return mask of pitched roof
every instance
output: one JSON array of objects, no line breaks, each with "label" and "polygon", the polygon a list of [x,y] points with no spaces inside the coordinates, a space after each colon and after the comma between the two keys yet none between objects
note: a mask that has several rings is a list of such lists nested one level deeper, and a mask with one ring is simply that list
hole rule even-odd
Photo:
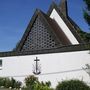
[{"label": "pitched roof", "polygon": [[[66,11],[61,12],[63,11],[59,8],[61,7],[59,6],[54,2],[53,1],[47,13],[48,16],[50,16],[53,10],[54,9],[55,9],[61,18],[62,18],[64,22],[68,27],[73,34],[75,36],[79,43],[84,43],[84,42],[79,35],[76,28],[74,27],[75,25],[75,23],[73,27],[73,23],[72,25],[71,20],[67,18],[69,17],[67,12],[68,12],[67,8],[66,10],[64,9],[62,9]],[[65,12],[66,12],[66,14],[62,13]],[[62,0],[65,1],[66,2],[66,0]],[[63,4],[62,2],[61,6]],[[67,3],[63,3],[66,4],[67,4]],[[74,22],[73,19],[72,21]]]},{"label": "pitched roof", "polygon": [[[71,43],[59,27],[56,22],[44,13],[41,11],[37,9],[34,14],[25,32],[20,42],[16,48],[16,51],[26,51],[39,50],[48,49],[52,48],[50,49],[57,47],[65,45],[70,45]],[[44,28],[45,29],[46,27],[47,31],[51,38],[50,38],[50,40],[48,39],[48,42],[45,38],[46,38],[48,37],[43,37],[47,34],[45,32],[46,32],[44,29],[44,34],[44,35],[40,37],[40,36],[41,35],[37,36],[33,33],[31,33],[34,29],[32,30],[33,27],[35,22],[36,22],[38,16],[39,17],[40,17],[39,21],[40,19],[39,23],[36,27],[35,25],[36,29],[36,32],[39,33],[40,31],[41,34],[40,29],[42,29],[43,32],[43,29]],[[29,40],[31,36],[32,37],[34,38],[32,39],[30,40],[32,41]],[[55,43],[56,44],[52,46],[51,43]],[[40,22],[42,22],[43,25],[42,26],[39,24],[41,24]],[[52,38],[53,38],[52,41],[54,42],[51,42],[51,39]],[[42,41],[41,39],[42,37],[43,39]],[[43,27],[43,28],[42,28],[38,28],[41,27]],[[32,34],[34,34],[34,35],[33,37]],[[28,37],[28,41],[27,39]],[[41,42],[39,41],[41,40]],[[46,42],[44,41],[46,40]]]},{"label": "pitched roof", "polygon": [[[59,6],[57,5],[53,2],[51,6],[50,7],[49,11],[48,11],[47,15],[41,11],[37,9],[34,14],[22,38],[21,39],[21,40],[15,50],[10,52],[2,52],[0,53],[0,57],[12,56],[25,55],[40,54],[53,53],[64,52],[79,51],[85,50],[89,50],[89,47],[88,47],[90,44],[90,43],[86,44],[82,44],[80,43],[83,43],[83,39],[82,41],[77,32],[77,31],[79,27],[77,26],[73,20],[69,17],[67,13],[67,9],[65,9],[66,1],[67,0],[61,0],[63,1],[61,5]],[[23,48],[28,46],[28,43],[26,46],[27,40],[28,42],[28,37],[29,37],[33,36],[30,34],[33,30],[34,32],[35,27],[38,28],[38,30],[41,28],[45,28],[41,30],[43,30],[47,32],[48,35],[49,33],[49,40],[52,40],[49,42],[53,42],[54,40],[54,47],[49,46],[49,48],[45,48],[47,47],[43,48],[35,49],[36,48],[32,49],[27,48],[25,49]],[[54,20],[49,17],[53,9],[57,9],[56,10],[60,16],[64,21],[71,31],[75,37],[76,37],[80,44],[79,44],[80,45],[71,45],[71,43],[62,31],[61,29],[55,21],[56,20]],[[62,10],[59,8],[63,7],[63,9]],[[51,43],[48,44],[48,43],[45,45],[50,45]],[[63,4],[64,4],[64,6],[60,6]],[[39,41],[38,39],[39,43],[41,43],[40,40]],[[36,22],[38,23],[36,26]],[[42,35],[46,35],[45,33]],[[34,34],[33,38],[35,36]],[[38,45],[36,44],[35,44],[36,46]],[[61,12],[63,11],[64,13]],[[39,21],[40,23],[37,22]],[[33,28],[34,26],[34,29],[31,28]],[[39,20],[38,18],[39,16]],[[33,41],[32,39],[31,41]]]},{"label": "pitched roof", "polygon": [[[37,9],[34,14],[25,32],[19,44],[16,49],[17,51],[21,51],[30,50],[28,49],[32,50],[35,49],[34,50],[36,49],[34,48],[38,49],[38,48],[37,48],[36,47],[39,45],[41,47],[40,43],[44,43],[43,42],[39,42],[42,37],[38,37],[42,35],[40,34],[39,36],[38,31],[40,33],[45,33],[45,31],[44,29],[46,28],[50,29],[51,31],[52,29],[47,22],[41,11]],[[25,42],[27,44],[29,41],[30,43],[29,44],[33,44],[31,46],[27,45],[25,47]],[[29,40],[27,40],[27,38],[31,39],[31,41]],[[57,39],[55,36],[54,34],[54,38]],[[35,32],[32,31],[35,31],[36,29],[36,35]],[[58,40],[55,41],[60,42]],[[44,30],[44,32],[42,32],[43,30]],[[34,34],[34,36],[31,35]],[[39,48],[40,50],[42,48]],[[42,30],[40,31],[41,28]],[[33,28],[34,26],[34,30]],[[47,31],[46,32],[47,34]],[[29,38],[30,37],[32,38]]]}]

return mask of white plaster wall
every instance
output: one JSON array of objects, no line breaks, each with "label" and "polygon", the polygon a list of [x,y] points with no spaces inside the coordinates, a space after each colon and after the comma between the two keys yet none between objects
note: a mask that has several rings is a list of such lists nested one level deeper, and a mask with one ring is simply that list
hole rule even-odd
[{"label": "white plaster wall", "polygon": [[90,78],[89,76],[84,70],[72,72],[67,72],[55,74],[47,74],[45,73],[50,73],[66,71],[71,70],[82,69],[82,67],[85,67],[85,64],[90,64],[90,56],[89,51],[81,51],[77,52],[60,53],[46,54],[36,55],[20,56],[8,57],[0,58],[1,60],[2,58],[3,62],[2,70],[0,70],[0,76],[6,77],[10,76],[11,77],[17,78],[15,79],[23,81],[24,79],[27,75],[32,75],[33,73],[32,74],[33,67],[32,69],[34,61],[34,60],[37,56],[40,60],[40,62],[42,71],[41,75],[37,75],[38,78],[39,76],[39,80],[42,81],[50,81],[52,82],[52,86],[55,87],[59,81],[71,79],[78,79],[82,80],[82,79],[86,82],[90,82]]},{"label": "white plaster wall", "polygon": [[55,9],[54,8],[50,16],[50,17],[55,20],[63,31],[67,37],[71,42],[73,44],[79,44],[79,43],[72,33],[69,29],[65,23],[59,15]]}]

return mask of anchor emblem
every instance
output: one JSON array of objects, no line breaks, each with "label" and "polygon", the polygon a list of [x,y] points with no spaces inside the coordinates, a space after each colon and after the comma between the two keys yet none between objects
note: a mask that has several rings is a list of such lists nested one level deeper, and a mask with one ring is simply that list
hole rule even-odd
[{"label": "anchor emblem", "polygon": [[39,63],[40,60],[36,57],[37,58],[33,61],[35,61],[35,65],[33,65],[33,74],[38,75],[41,73],[41,67]]}]

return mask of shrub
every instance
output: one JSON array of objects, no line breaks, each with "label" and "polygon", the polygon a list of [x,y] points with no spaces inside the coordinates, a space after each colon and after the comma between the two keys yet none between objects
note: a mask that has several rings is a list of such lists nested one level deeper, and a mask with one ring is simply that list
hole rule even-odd
[{"label": "shrub", "polygon": [[35,86],[37,82],[38,84],[38,78],[33,76],[33,75],[26,77],[25,80],[26,87],[29,87],[31,89],[29,90],[34,90],[34,86]]},{"label": "shrub", "polygon": [[56,90],[90,90],[90,87],[86,85],[83,81],[75,80],[71,80],[67,81],[62,81],[60,84],[60,81],[56,87]]},{"label": "shrub", "polygon": [[16,81],[15,79],[11,78],[11,86],[9,87],[16,88],[20,88],[22,84],[20,81]]},{"label": "shrub", "polygon": [[5,85],[5,81],[4,78],[0,77],[0,86],[4,86]]},{"label": "shrub", "polygon": [[51,84],[50,80],[49,82],[44,82],[46,83],[42,82],[39,82],[38,78],[32,75],[30,77],[29,75],[26,79],[25,77],[25,82],[26,86],[23,87],[22,90],[52,90],[54,89],[50,88]]},{"label": "shrub", "polygon": [[0,86],[4,86],[6,88],[10,88],[8,87],[15,88],[20,88],[22,83],[18,81],[14,80],[16,79],[10,78],[12,79],[6,78],[2,78],[1,76],[0,81]]}]

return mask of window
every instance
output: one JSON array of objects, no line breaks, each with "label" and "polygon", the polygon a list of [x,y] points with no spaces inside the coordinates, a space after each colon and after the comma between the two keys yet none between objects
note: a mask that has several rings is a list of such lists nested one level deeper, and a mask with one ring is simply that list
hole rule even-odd
[{"label": "window", "polygon": [[2,70],[2,59],[0,59],[0,70]]}]

